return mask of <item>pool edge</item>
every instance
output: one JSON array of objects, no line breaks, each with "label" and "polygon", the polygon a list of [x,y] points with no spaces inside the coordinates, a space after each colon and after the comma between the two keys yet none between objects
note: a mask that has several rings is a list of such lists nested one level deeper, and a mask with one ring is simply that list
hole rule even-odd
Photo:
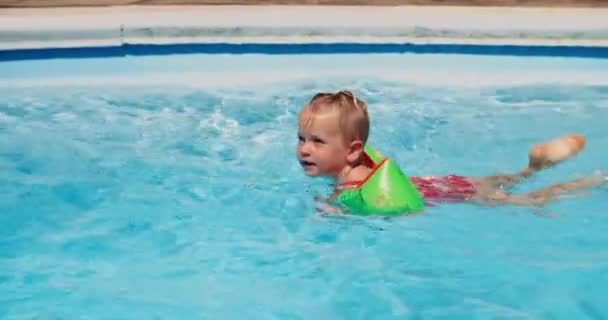
[{"label": "pool edge", "polygon": [[394,7],[274,6],[157,6],[153,7],[124,6],[120,7],[72,8],[0,9],[0,50],[45,49],[53,48],[120,47],[126,45],[212,44],[216,43],[239,44],[249,43],[266,44],[363,43],[406,44],[424,45],[433,44],[542,46],[608,47],[608,8],[520,8],[400,6]]}]

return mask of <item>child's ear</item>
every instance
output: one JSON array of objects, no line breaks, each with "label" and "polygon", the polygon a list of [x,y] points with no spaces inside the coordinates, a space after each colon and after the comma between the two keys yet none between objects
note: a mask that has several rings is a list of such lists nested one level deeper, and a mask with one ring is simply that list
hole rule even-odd
[{"label": "child's ear", "polygon": [[351,141],[349,148],[349,152],[347,156],[347,161],[353,163],[360,159],[363,153],[364,149],[364,145],[362,141],[360,140],[356,140],[352,142]]}]

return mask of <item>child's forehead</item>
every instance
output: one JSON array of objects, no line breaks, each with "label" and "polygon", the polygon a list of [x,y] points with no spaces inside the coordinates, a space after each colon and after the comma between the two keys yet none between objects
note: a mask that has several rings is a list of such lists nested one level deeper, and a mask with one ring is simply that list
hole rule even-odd
[{"label": "child's forehead", "polygon": [[312,112],[309,110],[302,110],[299,117],[299,124],[300,130],[308,130],[323,131],[329,133],[334,133],[332,132],[340,133],[338,112],[332,111]]},{"label": "child's forehead", "polygon": [[299,117],[299,122],[300,126],[308,126],[316,124],[337,124],[339,120],[339,115],[337,111],[331,110],[325,110],[321,111],[315,110],[313,111],[311,107],[306,107],[301,110]]}]

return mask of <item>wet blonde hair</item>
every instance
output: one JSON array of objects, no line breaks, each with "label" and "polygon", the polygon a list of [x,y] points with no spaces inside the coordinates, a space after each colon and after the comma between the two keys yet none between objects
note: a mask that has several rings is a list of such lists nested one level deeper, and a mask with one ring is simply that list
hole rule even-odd
[{"label": "wet blonde hair", "polygon": [[367,109],[367,105],[363,101],[359,99],[349,90],[342,90],[336,93],[318,93],[314,96],[306,107],[313,115],[326,112],[337,112],[339,121],[339,129],[343,136],[346,144],[356,140],[361,140],[364,145],[368,139],[369,131],[369,119]]}]

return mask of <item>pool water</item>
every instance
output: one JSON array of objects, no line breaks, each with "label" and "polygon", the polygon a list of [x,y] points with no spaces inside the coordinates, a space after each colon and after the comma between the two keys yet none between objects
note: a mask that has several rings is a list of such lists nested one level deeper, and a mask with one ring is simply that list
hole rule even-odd
[{"label": "pool water", "polygon": [[545,171],[514,189],[523,192],[608,170],[608,60],[441,55],[360,55],[212,56],[202,55],[11,62],[0,63],[0,214],[0,313],[3,319],[543,319],[602,319],[608,317],[608,232],[607,187],[596,188],[577,199],[564,199],[539,210],[511,207],[486,208],[464,203],[435,206],[424,214],[394,218],[329,217],[315,215],[313,196],[328,192],[327,180],[306,178],[295,158],[297,110],[317,92],[349,88],[368,103],[372,124],[370,143],[393,159],[410,175],[455,174],[478,176],[517,171],[525,165],[530,145],[571,131],[587,135],[587,148],[576,158]]}]

